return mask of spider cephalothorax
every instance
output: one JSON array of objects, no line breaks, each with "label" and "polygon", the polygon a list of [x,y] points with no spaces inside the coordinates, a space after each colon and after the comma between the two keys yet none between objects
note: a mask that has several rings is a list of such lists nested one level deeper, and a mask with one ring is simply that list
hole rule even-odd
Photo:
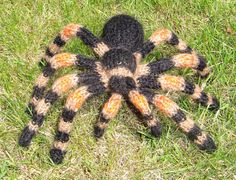
[{"label": "spider cephalothorax", "polygon": [[[166,115],[174,120],[177,124],[199,148],[210,152],[215,150],[216,147],[211,137],[201,130],[178,106],[178,105],[166,96],[155,93],[154,90],[160,89],[171,91],[179,91],[188,94],[192,99],[211,110],[218,109],[219,104],[216,98],[202,91],[200,87],[186,80],[182,77],[163,74],[162,73],[175,67],[180,68],[191,68],[197,71],[200,76],[204,77],[208,75],[209,69],[206,65],[204,58],[199,55],[168,29],[163,29],[155,31],[148,40],[144,42],[144,35],[142,27],[140,23],[132,17],[125,15],[113,16],[105,25],[100,39],[95,36],[88,30],[80,25],[72,24],[66,26],[54,40],[52,44],[47,47],[44,58],[47,63],[37,80],[28,109],[32,111],[32,119],[24,129],[20,137],[19,142],[20,146],[28,146],[41,125],[51,105],[60,97],[71,89],[81,85],[81,86],[71,93],[68,97],[60,119],[53,147],[50,152],[52,160],[56,163],[62,162],[64,156],[67,148],[73,119],[77,112],[85,101],[91,97],[105,92],[109,92],[109,99],[104,105],[94,130],[94,135],[98,138],[102,136],[109,121],[116,116],[121,105],[123,97],[135,108],[138,113],[140,118],[145,122],[154,136],[160,136],[161,132],[161,125],[158,119],[153,116],[148,103],[152,104]],[[66,53],[60,53],[61,49],[71,37],[79,37],[86,45],[90,46],[99,58],[97,59]],[[169,58],[163,58],[147,64],[140,64],[141,60],[158,45],[163,42],[166,42],[176,47],[181,53]],[[66,75],[56,80],[51,89],[49,89],[44,97],[44,92],[50,77],[54,74],[57,69],[64,67],[73,66],[86,68],[88,72],[77,74],[77,73]]]}]

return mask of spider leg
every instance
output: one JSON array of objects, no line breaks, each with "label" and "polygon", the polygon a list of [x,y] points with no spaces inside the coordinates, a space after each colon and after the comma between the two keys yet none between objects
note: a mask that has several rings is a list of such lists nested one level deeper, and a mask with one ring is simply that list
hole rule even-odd
[{"label": "spider leg", "polygon": [[154,97],[153,102],[156,107],[166,115],[174,120],[182,130],[186,133],[190,140],[193,140],[196,145],[202,150],[210,151],[214,151],[216,148],[215,144],[211,137],[205,133],[195,124],[193,120],[186,116],[183,111],[179,108],[177,104],[168,98],[168,97],[160,95],[158,95]]},{"label": "spider leg", "polygon": [[191,99],[192,99],[197,102],[206,107],[210,110],[217,110],[219,107],[219,103],[217,99],[213,96],[209,94],[207,94],[197,85],[196,85],[180,76],[166,75],[168,74],[162,74],[157,77],[153,76],[145,76],[141,77],[138,79],[138,83],[140,86],[140,88],[144,88],[159,89],[170,91],[178,91],[183,92],[189,95]]},{"label": "spider leg", "polygon": [[62,30],[56,37],[53,41],[46,49],[44,59],[47,61],[56,54],[60,52],[62,47],[64,47],[67,41],[74,37],[79,37],[83,42],[85,44],[92,48],[95,53],[101,57],[106,52],[110,49],[109,48],[105,43],[90,32],[89,30],[82,26],[78,24],[70,24],[66,26],[65,26]]},{"label": "spider leg", "polygon": [[101,138],[104,133],[105,129],[107,126],[110,120],[114,118],[117,114],[121,106],[122,99],[122,95],[115,93],[113,93],[109,98],[107,102],[105,103],[100,115],[97,123],[94,128],[94,136],[97,138]]},{"label": "spider leg", "polygon": [[161,134],[161,125],[158,119],[154,118],[154,117],[149,106],[149,104],[147,98],[137,90],[131,90],[128,95],[129,100],[140,113],[142,120],[147,123],[147,125],[150,129],[151,130],[151,134],[155,136],[155,137],[159,137]]},{"label": "spider leg", "polygon": [[[50,151],[50,156],[54,163],[58,164],[61,163],[66,153],[66,151],[68,144],[69,138],[69,134],[72,128],[72,122],[75,116],[77,111],[79,110],[86,100],[92,96],[97,95],[103,92],[104,92],[104,88],[99,84],[93,84],[90,86],[83,86],[77,89],[68,96],[67,100],[60,119],[57,132],[55,136],[55,141],[54,141],[52,149]],[[96,88],[93,87],[95,86]]]},{"label": "spider leg", "polygon": [[[139,75],[146,75],[144,76],[151,75],[158,75],[175,67],[180,68],[190,68],[194,70],[201,71],[202,73],[202,77],[205,76],[207,76],[209,72],[210,71],[202,57],[194,53],[190,54],[186,53],[182,53],[173,56],[170,58],[162,58],[158,60],[147,64],[139,65],[140,72]],[[204,70],[204,75],[203,73]]]},{"label": "spider leg", "polygon": [[200,62],[199,65],[204,65],[204,67],[199,67],[199,69],[197,69],[199,74],[203,77],[207,76],[208,73],[209,75],[209,69],[206,65],[205,59],[201,55],[197,55],[197,53],[190,48],[186,43],[177,37],[174,33],[167,29],[162,29],[154,32],[146,42],[144,43],[142,48],[138,51],[133,54],[138,62],[148,54],[157,46],[163,42],[166,42],[176,47],[181,53],[185,53],[192,54],[195,56],[197,56]]},{"label": "spider leg", "polygon": [[[78,75],[76,74],[72,74],[66,75],[56,80],[51,89],[51,90],[48,91],[43,99],[41,99],[35,108],[32,119],[24,129],[21,135],[19,140],[19,144],[22,146],[27,146],[30,144],[31,140],[36,133],[40,126],[42,126],[43,122],[48,111],[52,104],[54,104],[56,100],[71,89],[75,87],[80,83],[85,84],[91,84],[95,82],[99,82],[102,84],[100,81],[100,77],[95,73],[86,73]],[[90,89],[95,88],[97,88],[97,86],[93,86],[95,87],[90,87]]]},{"label": "spider leg", "polygon": [[48,91],[43,99],[40,100],[35,108],[32,119],[24,129],[21,135],[19,140],[19,144],[24,147],[29,145],[31,141],[31,140],[38,130],[41,125],[43,124],[44,118],[50,107],[61,95],[77,85],[79,81],[79,78],[77,74],[70,74],[62,77],[56,80],[54,84],[52,86],[51,90]]},{"label": "spider leg", "polygon": [[[53,41],[53,43],[49,45],[46,49],[45,53],[44,58],[47,62],[46,67],[44,67],[43,72],[38,78],[32,94],[32,98],[31,101],[28,106],[27,110],[26,110],[28,113],[33,112],[34,106],[37,104],[38,100],[42,98],[45,87],[49,79],[49,77],[53,75],[56,69],[63,67],[70,66],[77,62],[76,59],[82,59],[81,61],[87,59],[87,63],[89,59],[79,55],[75,55],[64,53],[57,55],[56,54],[60,52],[62,47],[64,47],[67,41],[76,36],[80,38],[84,43],[85,44],[91,47],[96,54],[101,57],[109,50],[109,47],[101,40],[94,35],[87,29],[80,25],[76,24],[70,24],[66,26],[63,29],[56,37]],[[78,66],[81,66],[81,63],[77,63]]]},{"label": "spider leg", "polygon": [[26,112],[29,114],[34,112],[34,107],[38,104],[39,100],[43,98],[44,92],[48,83],[49,79],[55,72],[57,70],[61,68],[68,67],[74,65],[78,67],[83,67],[89,69],[95,69],[96,66],[95,61],[93,58],[84,57],[80,55],[78,55],[67,53],[62,53],[54,56],[50,59],[49,60],[46,67],[44,67],[43,72],[38,78],[35,85],[34,86],[31,100],[30,101]]},{"label": "spider leg", "polygon": [[208,152],[212,152],[216,150],[216,146],[212,138],[200,129],[193,120],[188,117],[179,107],[177,104],[167,97],[162,95],[158,95],[153,93],[150,91],[144,91],[146,92],[142,92],[153,105],[157,108],[163,113],[174,120],[176,123],[188,137],[191,140],[202,150],[206,150]]}]

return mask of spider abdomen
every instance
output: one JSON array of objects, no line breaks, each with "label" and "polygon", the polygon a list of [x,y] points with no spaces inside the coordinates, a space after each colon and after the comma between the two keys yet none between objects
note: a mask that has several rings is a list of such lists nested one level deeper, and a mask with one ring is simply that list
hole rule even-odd
[{"label": "spider abdomen", "polygon": [[134,52],[141,48],[144,40],[144,34],[142,26],[137,20],[130,16],[126,15],[119,15],[112,17],[104,26],[102,36],[103,41],[111,47],[122,47]]}]

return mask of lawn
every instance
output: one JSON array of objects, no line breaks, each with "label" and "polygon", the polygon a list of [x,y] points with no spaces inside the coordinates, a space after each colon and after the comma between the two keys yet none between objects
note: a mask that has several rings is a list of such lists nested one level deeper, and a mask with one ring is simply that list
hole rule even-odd
[{"label": "lawn", "polygon": [[[0,178],[13,179],[17,178],[22,179],[30,178],[47,179],[69,179],[75,177],[79,179],[214,179],[236,179],[236,67],[236,0],[194,0],[188,1],[152,0],[138,1],[132,0],[110,1],[100,0],[82,1],[64,0],[38,0],[34,1],[20,0],[14,1],[2,0],[0,6]],[[118,115],[110,124],[104,136],[100,141],[96,141],[93,136],[93,126],[98,116],[100,107],[106,99],[106,94],[90,100],[78,113],[75,120],[68,152],[62,165],[54,165],[48,156],[57,125],[58,117],[65,102],[64,98],[59,101],[52,107],[46,120],[30,147],[26,149],[19,146],[17,142],[21,131],[30,118],[24,111],[29,100],[33,85],[41,70],[38,65],[38,61],[48,43],[52,40],[62,27],[71,22],[83,24],[95,34],[100,35],[104,23],[110,16],[125,13],[136,17],[143,25],[146,39],[158,28],[166,27],[173,30],[193,48],[205,56],[213,71],[207,79],[201,79],[195,76],[192,70],[175,70],[167,73],[182,75],[200,84],[205,90],[214,94],[219,98],[221,105],[220,109],[214,113],[192,102],[185,96],[175,93],[166,93],[173,99],[199,124],[201,128],[210,133],[216,142],[218,147],[217,151],[211,155],[199,150],[177,127],[173,122],[155,110],[155,115],[161,118],[163,126],[163,133],[161,139],[156,139],[150,135],[146,127],[141,124],[124,103]],[[170,56],[176,53],[173,47],[166,45],[160,45],[144,61],[149,62],[161,57]],[[84,45],[78,39],[74,39],[65,47],[65,51],[93,56],[93,52]],[[68,68],[57,73],[53,80],[68,72],[77,70]]]}]

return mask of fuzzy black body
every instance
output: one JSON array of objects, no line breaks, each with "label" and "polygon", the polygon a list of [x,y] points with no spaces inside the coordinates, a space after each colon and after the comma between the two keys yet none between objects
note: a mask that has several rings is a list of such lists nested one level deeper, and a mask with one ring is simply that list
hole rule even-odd
[{"label": "fuzzy black body", "polygon": [[[108,70],[111,70],[120,67],[126,68],[133,73],[135,72],[137,65],[133,53],[142,47],[144,39],[144,34],[143,29],[140,23],[132,17],[125,15],[118,15],[111,18],[104,26],[102,36],[103,41],[111,47],[111,50],[109,51],[103,56],[102,63]],[[117,76],[112,76],[109,82],[109,86],[112,91],[119,93],[124,94],[135,88],[135,82],[131,79],[133,78]]]},{"label": "fuzzy black body", "polygon": [[143,44],[144,40],[144,34],[142,26],[137,20],[130,16],[126,15],[118,15],[113,17],[104,25],[102,36],[101,36],[104,42],[110,46],[112,48],[116,47],[115,48],[119,47],[120,48],[124,48],[131,51],[132,52],[134,52],[141,48]]}]

